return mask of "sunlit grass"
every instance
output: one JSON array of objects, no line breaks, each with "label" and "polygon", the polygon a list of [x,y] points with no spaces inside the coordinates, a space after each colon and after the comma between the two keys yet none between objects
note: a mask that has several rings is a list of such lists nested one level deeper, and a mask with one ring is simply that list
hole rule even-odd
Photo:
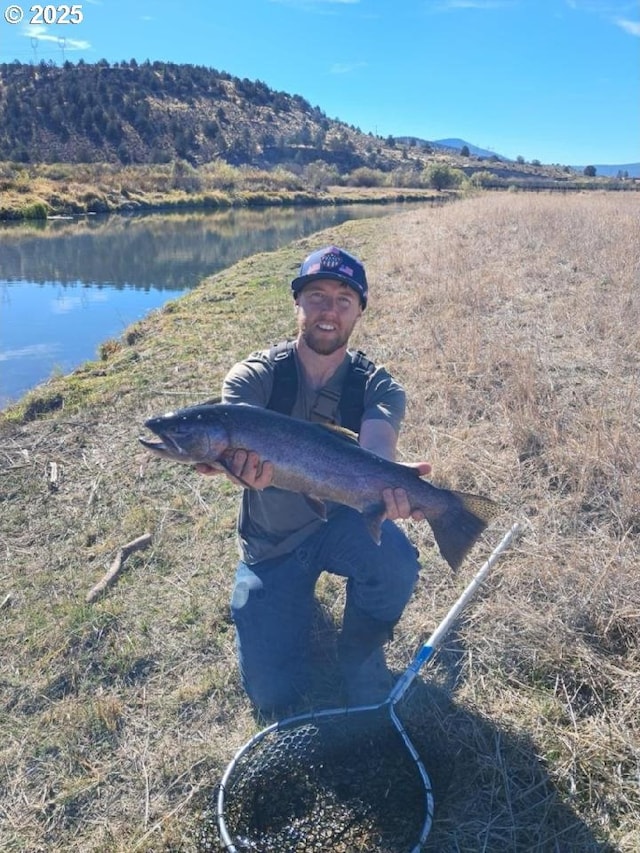
[{"label": "sunlit grass", "polygon": [[[436,819],[428,850],[455,851],[636,851],[640,846],[640,720],[637,709],[640,692],[640,430],[640,322],[638,201],[631,196],[590,194],[568,197],[502,194],[340,226],[273,253],[247,258],[103,345],[99,359],[40,387],[4,414],[0,429],[2,512],[0,703],[0,815],[3,850],[195,851],[204,808],[232,752],[258,727],[239,683],[228,603],[236,557],[234,530],[238,493],[234,486],[148,456],[136,442],[146,416],[217,395],[224,373],[235,360],[294,332],[289,281],[307,251],[334,241],[363,258],[371,283],[371,301],[353,343],[390,369],[406,386],[410,403],[399,449],[403,460],[430,459],[435,481],[495,496],[503,513],[455,578],[435,552],[426,524],[405,524],[421,552],[423,570],[417,589],[389,648],[389,663],[399,672],[434,628],[494,542],[516,518],[527,521],[526,531],[495,571],[428,673],[434,693],[419,684],[404,709],[436,782]],[[148,531],[152,547],[131,557],[119,582],[92,606],[83,600],[123,544]],[[329,624],[340,618],[343,583],[324,577],[318,588]],[[50,483],[49,463],[57,463],[58,481]]]}]

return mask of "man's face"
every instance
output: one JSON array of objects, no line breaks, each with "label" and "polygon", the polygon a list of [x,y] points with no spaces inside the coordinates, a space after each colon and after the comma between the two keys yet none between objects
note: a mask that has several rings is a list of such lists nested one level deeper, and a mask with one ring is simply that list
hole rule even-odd
[{"label": "man's face", "polygon": [[297,297],[296,308],[299,335],[311,350],[319,354],[328,355],[347,345],[350,336],[362,312],[360,298],[354,290],[344,283],[331,279],[320,279],[311,282],[304,287]]}]

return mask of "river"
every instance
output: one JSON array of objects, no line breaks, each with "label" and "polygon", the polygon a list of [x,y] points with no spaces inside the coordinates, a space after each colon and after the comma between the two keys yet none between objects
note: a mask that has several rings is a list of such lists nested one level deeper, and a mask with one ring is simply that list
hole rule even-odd
[{"label": "river", "polygon": [[228,267],[244,257],[282,247],[299,238],[350,219],[387,215],[409,206],[360,204],[335,207],[236,209],[214,212],[164,213],[76,217],[30,224],[0,223],[0,409],[57,373],[67,374],[85,361],[95,359],[100,343],[119,336],[127,326],[196,285],[207,276]]}]

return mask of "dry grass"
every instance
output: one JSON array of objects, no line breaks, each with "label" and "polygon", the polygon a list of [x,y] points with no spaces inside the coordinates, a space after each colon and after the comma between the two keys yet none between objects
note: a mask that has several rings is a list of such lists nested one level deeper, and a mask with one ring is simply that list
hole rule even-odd
[{"label": "dry grass", "polygon": [[[104,349],[105,359],[40,389],[6,417],[0,433],[3,561],[0,567],[0,836],[7,851],[195,851],[207,800],[232,752],[258,727],[239,686],[227,603],[233,575],[236,490],[139,452],[135,438],[146,415],[212,395],[232,360],[291,331],[292,315],[286,284],[300,256],[320,242],[337,241],[364,257],[372,285],[372,303],[358,332],[357,344],[403,379],[411,399],[401,449],[404,459],[430,458],[437,480],[499,498],[505,512],[455,578],[433,551],[426,525],[406,525],[422,552],[423,575],[388,655],[399,671],[439,621],[498,535],[518,517],[530,524],[448,640],[441,656],[408,698],[405,713],[436,783],[436,819],[429,846],[434,851],[632,852],[640,849],[640,429],[639,201],[631,196],[587,194],[569,198],[508,193],[468,199],[450,206],[347,224],[277,253],[248,259],[127,332],[123,341]],[[85,605],[83,596],[108,567],[118,547],[147,530],[154,534],[152,547],[129,558],[126,575],[97,604]],[[340,616],[342,583],[324,577],[319,586],[328,623]],[[331,702],[331,678],[319,685],[323,701]],[[59,483],[48,484],[49,463],[58,463]]]},{"label": "dry grass", "polygon": [[215,161],[198,168],[180,160],[170,164],[118,166],[106,163],[84,164],[32,164],[28,166],[0,161],[0,219],[43,219],[52,215],[116,212],[155,209],[209,209],[268,205],[335,204],[364,201],[425,200],[446,198],[446,193],[424,187],[418,175],[411,183],[392,184],[394,174],[375,173],[387,178],[384,186],[328,187],[325,180],[321,191],[314,181],[280,167],[270,171],[248,167],[234,167],[223,161]]}]

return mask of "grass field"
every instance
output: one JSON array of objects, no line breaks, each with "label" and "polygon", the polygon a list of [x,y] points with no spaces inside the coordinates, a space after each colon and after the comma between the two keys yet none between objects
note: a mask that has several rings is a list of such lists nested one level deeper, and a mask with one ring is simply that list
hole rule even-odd
[{"label": "grass field", "polygon": [[[367,266],[372,298],[354,342],[406,384],[410,406],[399,446],[403,461],[430,460],[435,483],[491,495],[501,504],[500,515],[455,577],[433,548],[427,524],[405,523],[420,551],[424,571],[387,654],[400,673],[512,521],[523,520],[527,526],[406,700],[404,712],[417,733],[436,786],[436,820],[426,849],[439,852],[635,853],[640,841],[640,199],[625,194],[544,195],[506,193],[481,195],[446,206],[346,224],[281,250],[247,259],[126,331],[121,340],[105,342],[96,361],[41,387],[3,415],[0,425],[1,559],[0,570],[0,836],[2,851],[197,851],[211,795],[234,750],[259,728],[239,684],[228,605],[235,561],[236,487],[146,455],[136,440],[146,416],[214,396],[232,361],[295,331],[288,282],[306,252],[333,241],[361,256]],[[339,621],[344,593],[339,579],[323,576],[317,589],[326,617],[320,633],[327,645],[316,701],[336,705],[331,676],[332,623]],[[148,532],[152,544],[130,556],[117,583],[91,604],[85,598],[125,544]]]}]

